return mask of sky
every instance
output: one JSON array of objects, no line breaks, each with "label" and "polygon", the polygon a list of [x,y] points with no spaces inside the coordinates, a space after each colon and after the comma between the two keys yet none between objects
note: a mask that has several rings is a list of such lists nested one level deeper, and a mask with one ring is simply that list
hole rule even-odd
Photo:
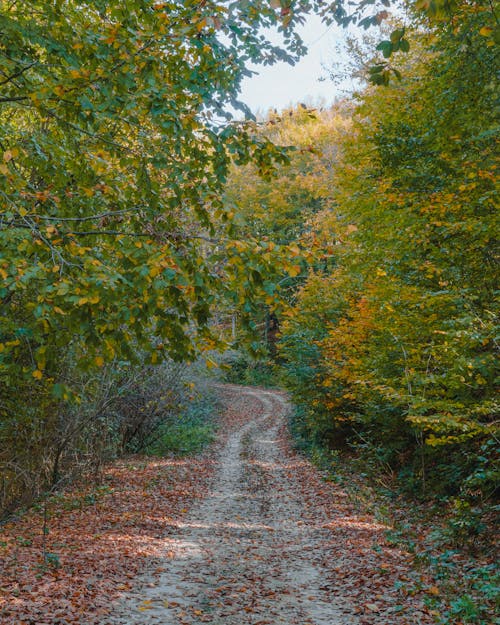
[{"label": "sky", "polygon": [[336,43],[340,42],[344,35],[343,29],[336,25],[329,27],[321,22],[318,15],[310,15],[305,25],[298,30],[308,48],[308,53],[294,66],[281,62],[271,66],[257,67],[253,68],[258,74],[244,80],[240,99],[247,104],[254,114],[264,114],[270,109],[275,108],[281,110],[292,104],[303,102],[307,104],[331,104],[338,96],[342,95],[340,88],[327,78],[324,82],[319,80],[321,76],[327,77],[327,72],[322,68],[322,64],[329,66],[338,55],[335,49]]}]

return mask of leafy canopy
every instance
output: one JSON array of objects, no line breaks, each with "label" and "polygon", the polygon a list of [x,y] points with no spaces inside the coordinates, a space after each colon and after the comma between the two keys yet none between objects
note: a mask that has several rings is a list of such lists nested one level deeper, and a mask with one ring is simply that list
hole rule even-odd
[{"label": "leafy canopy", "polygon": [[54,368],[67,348],[82,367],[98,367],[116,356],[133,358],[133,344],[152,349],[153,362],[162,351],[178,359],[191,357],[198,344],[213,345],[207,325],[215,295],[224,291],[239,299],[242,265],[237,259],[244,248],[252,255],[259,243],[233,245],[228,216],[220,200],[230,161],[255,161],[262,176],[271,173],[274,161],[284,159],[283,151],[255,136],[253,126],[231,121],[228,105],[247,110],[235,99],[248,62],[269,63],[279,59],[293,61],[303,49],[291,26],[304,18],[301,12],[287,18],[283,47],[273,46],[260,33],[261,26],[284,25],[282,12],[263,2],[151,2],[139,0],[2,2],[0,21],[0,240],[0,372],[6,384],[13,384],[19,375],[33,376],[37,380],[55,375]]}]

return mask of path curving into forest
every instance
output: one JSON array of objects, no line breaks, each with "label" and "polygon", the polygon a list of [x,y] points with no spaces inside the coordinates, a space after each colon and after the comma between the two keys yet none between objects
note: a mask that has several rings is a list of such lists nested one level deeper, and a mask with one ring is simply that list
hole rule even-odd
[{"label": "path curving into forest", "polygon": [[283,434],[283,424],[289,408],[283,394],[274,391],[225,387],[225,402],[231,404],[242,394],[247,417],[228,436],[220,451],[219,466],[211,491],[176,528],[168,543],[168,550],[165,554],[165,570],[149,579],[145,578],[135,593],[125,598],[106,622],[111,625],[186,624],[208,622],[224,625],[294,625],[345,625],[359,622],[349,615],[349,606],[339,597],[333,596],[322,569],[331,556],[325,552],[329,532],[319,518],[315,525],[305,516],[302,485],[294,480],[293,463],[285,453],[280,438]]},{"label": "path curving into forest", "polygon": [[[167,503],[159,502],[160,514],[169,518],[163,538],[159,536],[160,556],[153,559],[149,572],[138,578],[117,603],[98,621],[98,625],[196,625],[204,622],[219,625],[428,625],[435,622],[432,610],[426,605],[425,594],[416,588],[412,556],[389,538],[386,526],[351,499],[343,488],[318,471],[309,461],[293,449],[287,427],[287,416],[291,409],[283,392],[230,385],[219,385],[219,391],[223,407],[214,471],[213,456],[197,465],[198,479],[205,482],[204,467],[214,474],[209,487],[180,514],[170,517]],[[420,586],[434,583],[423,574],[419,576]]]}]

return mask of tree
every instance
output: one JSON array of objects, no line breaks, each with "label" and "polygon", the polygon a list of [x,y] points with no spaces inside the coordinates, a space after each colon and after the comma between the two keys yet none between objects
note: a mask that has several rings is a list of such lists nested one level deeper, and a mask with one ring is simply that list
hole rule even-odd
[{"label": "tree", "polygon": [[[303,48],[292,32],[303,12],[282,11],[262,2],[154,2],[147,0],[66,0],[22,2],[2,0],[0,22],[0,461],[24,470],[23,461],[30,458],[29,474],[43,470],[41,447],[48,445],[61,419],[67,418],[66,402],[89,400],[87,393],[108,363],[118,363],[118,370],[143,357],[152,364],[166,357],[184,361],[217,344],[209,324],[213,303],[222,296],[251,300],[253,296],[241,279],[259,248],[258,242],[240,242],[231,236],[230,219],[220,199],[230,162],[253,160],[264,175],[285,155],[269,141],[256,136],[254,125],[231,120],[229,105],[250,113],[235,99],[248,62],[265,63],[296,58]],[[284,32],[284,46],[273,46],[259,32],[260,27],[275,25]]]},{"label": "tree", "polygon": [[[355,443],[383,463],[403,472],[408,486],[430,491],[474,493],[487,499],[495,488],[494,448],[497,435],[495,377],[497,350],[494,329],[498,306],[495,287],[497,261],[492,233],[497,229],[495,176],[498,165],[495,147],[494,88],[491,71],[498,57],[488,35],[479,25],[492,17],[486,5],[480,15],[465,4],[456,7],[456,14],[468,19],[459,25],[439,20],[429,32],[414,31],[411,47],[426,56],[409,54],[400,81],[381,88],[368,87],[360,96],[351,134],[339,146],[343,155],[335,170],[334,210],[325,210],[315,218],[318,236],[335,241],[336,268],[325,278],[317,272],[308,279],[283,328],[282,352],[297,402],[304,406],[307,434],[332,444]],[[313,355],[299,343],[305,331]],[[319,317],[325,318],[321,330],[314,321]]]},{"label": "tree", "polygon": [[276,337],[283,311],[289,306],[307,275],[309,263],[322,268],[328,261],[328,250],[321,251],[322,242],[316,241],[312,229],[314,215],[331,208],[334,169],[337,158],[337,140],[349,128],[349,104],[343,103],[322,111],[301,105],[281,112],[271,112],[261,121],[260,136],[289,150],[287,163],[278,164],[272,177],[262,178],[253,164],[231,168],[225,192],[225,206],[235,215],[234,230],[242,240],[256,238],[267,243],[269,251],[281,250],[282,259],[276,268],[282,274],[276,276],[263,272],[264,286],[268,296],[260,310],[252,311],[251,321],[260,332],[263,348],[269,348],[273,357]]}]

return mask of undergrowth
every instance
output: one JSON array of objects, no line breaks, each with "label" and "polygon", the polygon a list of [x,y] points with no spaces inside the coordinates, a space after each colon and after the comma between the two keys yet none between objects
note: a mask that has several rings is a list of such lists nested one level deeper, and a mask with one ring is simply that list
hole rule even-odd
[{"label": "undergrowth", "polygon": [[198,453],[204,449],[215,439],[216,429],[215,415],[216,399],[210,394],[204,394],[191,401],[185,409],[175,418],[161,424],[156,431],[153,441],[146,448],[144,452],[148,455],[162,456],[171,453],[179,455],[186,455]]},{"label": "undergrowth", "polygon": [[228,352],[222,360],[221,365],[224,381],[234,384],[272,388],[279,386],[278,371],[276,365],[270,360],[260,360],[254,359],[247,355],[239,352]]}]

